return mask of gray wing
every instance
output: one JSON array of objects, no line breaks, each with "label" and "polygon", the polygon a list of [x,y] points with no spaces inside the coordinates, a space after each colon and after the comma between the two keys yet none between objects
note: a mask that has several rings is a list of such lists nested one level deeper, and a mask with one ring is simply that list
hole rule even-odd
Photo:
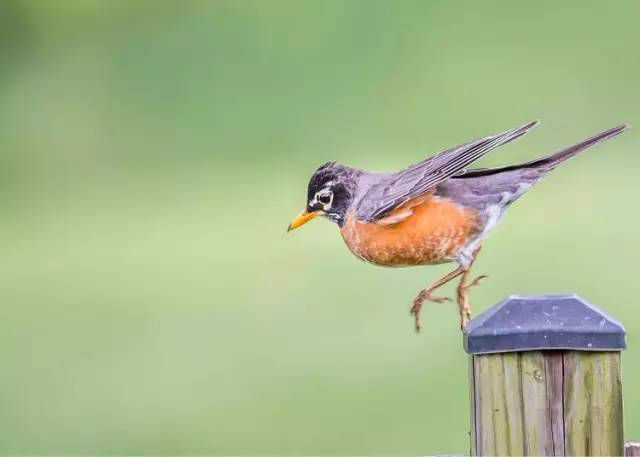
[{"label": "gray wing", "polygon": [[537,125],[539,121],[534,121],[524,125],[501,133],[476,140],[441,152],[423,161],[391,175],[386,179],[370,187],[363,196],[358,205],[358,219],[368,221],[372,221],[382,218],[389,212],[410,200],[426,193],[443,181],[461,172],[465,167],[483,156],[493,149],[514,140],[523,135]]},{"label": "gray wing", "polygon": [[490,207],[496,205],[502,209],[509,205],[522,195],[549,172],[560,164],[592,146],[616,136],[626,129],[627,125],[620,125],[597,134],[578,143],[562,149],[554,153],[523,163],[494,168],[476,169],[461,173],[444,182],[437,186],[436,195],[450,198],[464,206],[477,209],[482,213]]}]

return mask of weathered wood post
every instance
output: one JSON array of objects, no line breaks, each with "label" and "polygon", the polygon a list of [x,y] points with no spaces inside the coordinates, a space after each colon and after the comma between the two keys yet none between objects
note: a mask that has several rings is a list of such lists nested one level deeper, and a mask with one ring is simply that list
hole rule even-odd
[{"label": "weathered wood post", "polygon": [[464,335],[465,350],[470,354],[471,427],[471,456],[621,456],[624,450],[620,353],[625,347],[625,332],[622,325],[576,295],[549,295],[545,296],[510,296],[471,321]]}]

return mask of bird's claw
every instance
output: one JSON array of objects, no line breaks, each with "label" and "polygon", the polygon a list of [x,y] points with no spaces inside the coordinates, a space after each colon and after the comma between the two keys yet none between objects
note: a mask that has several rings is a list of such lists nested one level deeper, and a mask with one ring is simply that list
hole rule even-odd
[{"label": "bird's claw", "polygon": [[472,287],[480,285],[484,280],[488,278],[488,276],[483,274],[484,275],[480,275],[464,286],[463,287],[464,290],[467,290]]},{"label": "bird's claw", "polygon": [[428,298],[428,300],[433,302],[438,303],[451,302],[452,300],[452,299],[448,297],[444,297],[432,296]]},{"label": "bird's claw", "polygon": [[448,301],[453,301],[448,297],[433,296],[430,291],[426,291],[422,290],[419,294],[414,300],[414,303],[410,310],[410,315],[414,316],[415,328],[416,333],[419,333],[422,327],[420,321],[420,313],[422,305],[424,301],[429,301],[437,303],[442,303]]},{"label": "bird's claw", "polygon": [[421,329],[420,318],[420,312],[422,304],[424,298],[419,294],[414,301],[414,303],[410,310],[410,315],[414,316],[415,328],[416,333],[419,333]]},{"label": "bird's claw", "polygon": [[464,332],[465,329],[471,319],[471,312],[468,310],[464,311],[463,310],[460,314],[461,318],[460,323],[460,330]]},{"label": "bird's claw", "polygon": [[[429,301],[437,303],[442,303],[448,301],[453,301],[448,297],[444,297],[436,296],[432,295],[430,291],[421,291],[414,301],[414,308],[419,302],[418,308],[422,307],[421,306],[423,301]],[[413,307],[412,312],[413,314]]]},{"label": "bird's claw", "polygon": [[472,287],[478,285],[489,276],[485,275],[479,275],[467,284],[463,285],[461,284],[458,289],[458,303],[460,310],[460,328],[463,332],[471,319],[471,311],[467,294],[468,290]]}]

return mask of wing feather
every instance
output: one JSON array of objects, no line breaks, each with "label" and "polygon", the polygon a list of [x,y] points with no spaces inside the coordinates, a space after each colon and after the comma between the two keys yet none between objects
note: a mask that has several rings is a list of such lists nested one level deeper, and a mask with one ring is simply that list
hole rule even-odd
[{"label": "wing feather", "polygon": [[374,221],[382,218],[391,211],[401,206],[408,201],[433,189],[439,183],[463,171],[465,167],[483,156],[493,149],[516,139],[525,134],[537,125],[539,121],[533,121],[522,126],[494,135],[483,138],[448,149],[390,176],[390,178],[372,186],[365,194],[359,203],[358,219],[368,221]]}]

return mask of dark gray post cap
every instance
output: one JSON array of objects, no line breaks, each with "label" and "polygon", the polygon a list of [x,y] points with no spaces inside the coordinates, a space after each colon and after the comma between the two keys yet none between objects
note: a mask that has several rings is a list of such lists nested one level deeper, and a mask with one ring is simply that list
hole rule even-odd
[{"label": "dark gray post cap", "polygon": [[591,351],[620,351],[626,348],[624,326],[574,293],[564,295],[510,296],[470,321],[464,333],[464,348],[467,353],[474,354],[536,350],[552,350],[557,349]]}]

